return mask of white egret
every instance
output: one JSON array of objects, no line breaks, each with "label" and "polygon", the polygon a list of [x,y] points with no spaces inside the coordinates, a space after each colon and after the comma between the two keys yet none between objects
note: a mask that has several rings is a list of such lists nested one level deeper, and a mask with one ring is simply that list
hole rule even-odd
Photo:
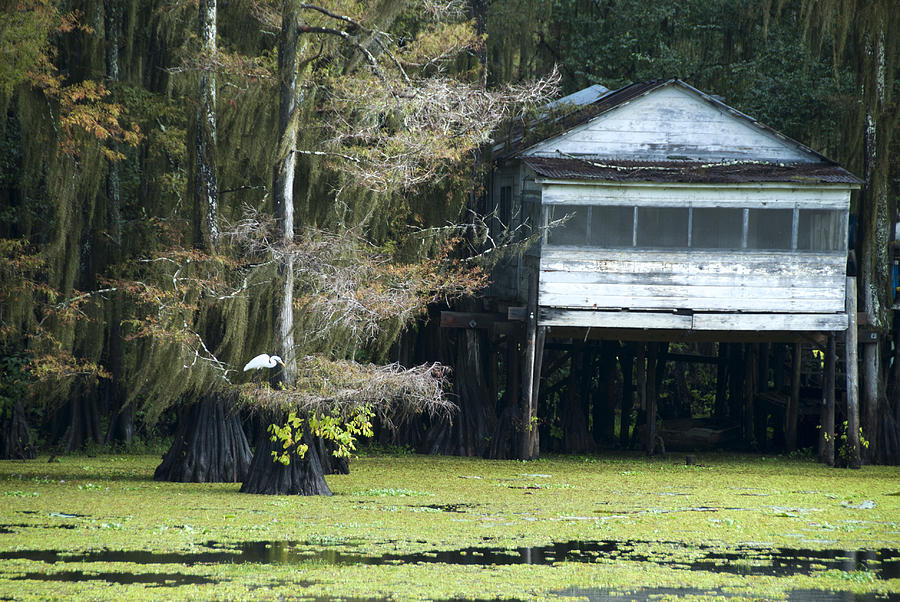
[{"label": "white egret", "polygon": [[253,358],[244,366],[243,371],[255,370],[259,370],[263,368],[274,368],[277,364],[281,364],[283,368],[285,365],[281,358],[276,355],[270,355],[263,353]]}]

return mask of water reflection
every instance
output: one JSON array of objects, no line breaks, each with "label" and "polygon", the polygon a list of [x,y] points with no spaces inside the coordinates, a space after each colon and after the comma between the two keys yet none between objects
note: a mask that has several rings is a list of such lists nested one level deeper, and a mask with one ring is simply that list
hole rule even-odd
[{"label": "water reflection", "polygon": [[894,549],[866,550],[821,550],[740,546],[724,550],[710,546],[689,547],[678,543],[633,542],[601,541],[558,542],[543,546],[511,548],[470,547],[453,550],[438,550],[407,554],[389,554],[371,556],[335,547],[323,547],[307,542],[281,541],[243,542],[235,546],[209,541],[204,552],[168,552],[103,550],[74,554],[53,550],[25,550],[0,553],[0,559],[23,559],[46,562],[123,562],[139,564],[181,564],[185,565],[229,563],[292,564],[310,562],[335,565],[358,564],[376,565],[395,564],[513,565],[518,564],[549,565],[560,562],[632,561],[654,563],[672,568],[757,576],[775,576],[808,575],[824,570],[867,571],[875,578],[886,579],[900,578],[900,554]]}]

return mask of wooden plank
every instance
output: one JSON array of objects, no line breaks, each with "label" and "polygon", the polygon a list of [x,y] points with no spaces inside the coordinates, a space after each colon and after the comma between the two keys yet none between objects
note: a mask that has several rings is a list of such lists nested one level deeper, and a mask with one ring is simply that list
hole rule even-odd
[{"label": "wooden plank", "polygon": [[831,331],[840,331],[847,328],[847,315],[842,313],[832,314],[735,314],[699,313],[693,315],[692,330],[723,331],[806,331],[818,332]]},{"label": "wooden plank", "polygon": [[451,311],[441,311],[440,326],[443,328],[466,328],[485,329],[493,327],[497,322],[505,322],[509,319],[504,314],[500,313],[457,312]]},{"label": "wooden plank", "polygon": [[720,362],[720,358],[713,356],[707,356],[696,354],[666,352],[666,353],[660,355],[661,359],[675,362],[698,363],[703,363],[716,364]]},{"label": "wooden plank", "polygon": [[801,342],[821,346],[825,344],[827,338],[822,332],[808,331],[702,331],[683,329],[600,328],[569,327],[557,326],[548,329],[548,336],[554,339],[609,340],[643,342],[649,341],[688,342],[753,342],[786,343]]},{"label": "wooden plank", "polygon": [[[788,301],[795,300],[827,301],[829,305],[833,305],[837,297],[835,289],[820,286],[796,287],[762,286],[752,287],[742,286],[712,285],[702,281],[691,284],[605,283],[564,283],[548,281],[542,279],[540,289],[542,296],[585,298],[591,304],[590,300],[598,298],[678,298],[695,299],[699,302],[714,302],[717,307],[722,307],[721,301],[731,301],[734,307],[741,308],[744,301]],[[840,312],[843,303],[834,310]],[[544,305],[556,305],[545,301]]]},{"label": "wooden plank", "polygon": [[700,313],[691,315],[666,312],[618,311],[598,311],[541,307],[540,316],[541,323],[546,326],[593,328],[686,330],[713,331],[800,331],[807,332],[839,331],[847,328],[847,314],[777,314],[773,313],[755,314]]},{"label": "wooden plank", "polygon": [[527,317],[527,308],[520,306],[512,306],[507,309],[507,319],[513,321],[525,321]]},{"label": "wooden plank", "polygon": [[842,252],[827,253],[775,252],[746,250],[697,251],[673,249],[664,252],[645,249],[595,249],[576,247],[559,247],[544,245],[541,250],[540,269],[544,272],[601,272],[649,274],[681,273],[694,274],[728,274],[790,276],[800,274],[827,276],[846,266],[846,254]]},{"label": "wooden plank", "polygon": [[850,192],[846,186],[816,186],[800,187],[795,184],[781,183],[728,184],[690,184],[635,182],[604,182],[590,183],[543,180],[541,199],[544,205],[668,206],[712,207],[748,207],[823,208],[848,211]]},{"label": "wooden plank", "polygon": [[725,312],[732,311],[786,313],[830,313],[839,310],[831,299],[793,299],[781,300],[761,299],[731,300],[699,299],[687,296],[673,297],[669,296],[643,297],[632,295],[616,297],[598,297],[585,295],[578,297],[567,294],[553,294],[542,290],[542,302],[551,307],[577,309],[634,310],[663,311],[681,309],[698,311]]},{"label": "wooden plank", "polygon": [[631,328],[654,329],[690,329],[692,320],[690,315],[677,315],[672,313],[652,312],[591,311],[559,309],[542,307],[540,314],[540,321],[542,325],[551,326],[564,326],[598,328]]},{"label": "wooden plank", "polygon": [[666,286],[696,286],[725,287],[751,289],[764,287],[785,289],[796,288],[800,289],[805,288],[840,290],[842,300],[846,275],[835,269],[833,273],[811,275],[803,274],[786,275],[755,272],[741,274],[736,272],[700,273],[688,269],[681,271],[635,273],[615,270],[601,272],[589,271],[541,271],[541,284],[613,285]]}]

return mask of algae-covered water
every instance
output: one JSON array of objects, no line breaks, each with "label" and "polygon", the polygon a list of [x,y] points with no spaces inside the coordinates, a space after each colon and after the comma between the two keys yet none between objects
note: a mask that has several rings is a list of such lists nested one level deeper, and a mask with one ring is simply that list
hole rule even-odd
[{"label": "algae-covered water", "polygon": [[900,599],[900,468],[867,466],[857,471],[830,469],[807,459],[710,454],[689,467],[682,457],[652,458],[636,455],[549,458],[529,463],[410,455],[372,455],[353,460],[350,475],[327,476],[333,497],[259,496],[238,493],[239,485],[158,483],[151,478],[159,456],[68,456],[58,461],[0,462],[0,597],[19,599],[228,599],[405,600],[584,599],[593,600],[732,599],[851,600]]}]

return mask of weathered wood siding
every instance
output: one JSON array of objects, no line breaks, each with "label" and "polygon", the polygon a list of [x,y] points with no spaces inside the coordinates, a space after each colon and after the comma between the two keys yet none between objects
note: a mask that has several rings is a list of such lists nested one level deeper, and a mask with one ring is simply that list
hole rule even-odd
[{"label": "weathered wood siding", "polygon": [[563,154],[586,156],[601,156],[608,159],[624,159],[662,161],[678,158],[707,161],[748,160],[794,162],[810,162],[810,154],[771,132],[755,126],[752,121],[739,120],[725,108],[717,106],[683,88],[674,85],[656,90],[651,94],[634,99],[560,136],[533,146],[522,154],[527,155],[559,156]]},{"label": "weathered wood siding", "polygon": [[[830,251],[771,251],[748,249],[658,249],[635,247],[611,249],[543,244],[540,257],[539,303],[543,309],[598,310],[716,312],[780,314],[838,314],[843,313],[846,263],[846,231],[842,248]],[[620,205],[640,207],[720,207],[800,209],[808,208],[840,210],[845,216],[849,208],[849,187],[762,185],[704,185],[543,182],[544,209],[557,205]],[[713,329],[715,324],[725,329],[788,329],[783,319],[749,319],[743,316],[732,320],[710,315],[697,321],[687,315],[663,319],[669,328]],[[560,325],[595,325],[590,322],[622,321],[623,316],[596,316],[590,319],[582,313],[561,314],[545,313],[547,319],[553,318]],[[807,317],[796,321],[794,330],[807,330],[824,323]],[[631,319],[638,321],[657,318],[639,315]],[[840,321],[831,320],[832,327]]]},{"label": "weathered wood siding", "polygon": [[625,205],[675,207],[765,207],[840,209],[849,210],[849,196],[850,186],[799,185],[771,184],[762,183],[726,185],[702,184],[592,182],[588,183],[553,182],[545,181],[543,185],[542,201],[544,205],[558,204],[583,205]]},{"label": "weathered wood siding", "polygon": [[662,251],[635,250],[592,250],[545,246],[541,255],[539,297],[541,307],[596,309],[624,309],[804,313],[839,312],[843,310],[846,258],[839,256],[827,256],[818,254]]}]

